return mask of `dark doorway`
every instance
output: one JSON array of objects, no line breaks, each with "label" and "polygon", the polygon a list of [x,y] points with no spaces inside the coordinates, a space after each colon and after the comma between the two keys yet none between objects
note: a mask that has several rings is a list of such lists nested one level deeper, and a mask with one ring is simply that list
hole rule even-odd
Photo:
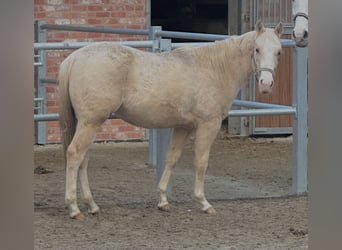
[{"label": "dark doorway", "polygon": [[[191,32],[208,33],[228,35],[228,0],[151,0],[151,25],[156,26],[162,26],[163,30]],[[177,41],[181,41],[175,39],[172,40]]]}]

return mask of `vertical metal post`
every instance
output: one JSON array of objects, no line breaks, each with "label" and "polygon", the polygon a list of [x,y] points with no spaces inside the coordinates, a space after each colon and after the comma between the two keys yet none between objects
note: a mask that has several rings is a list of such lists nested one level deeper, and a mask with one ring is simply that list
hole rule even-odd
[{"label": "vertical metal post", "polygon": [[146,27],[149,28],[150,28],[151,24],[151,0],[146,0]]},{"label": "vertical metal post", "polygon": [[241,8],[240,6],[241,11],[240,20],[241,26],[240,28],[241,34],[245,33],[247,31],[247,27],[246,26],[248,18],[247,17],[247,6],[246,1],[248,0],[240,0],[241,4]]},{"label": "vertical metal post", "polygon": [[[249,127],[250,129],[250,117],[242,116],[240,118],[240,136],[244,138],[249,136],[250,132]],[[240,95],[240,99],[243,100],[247,100],[247,95],[246,86],[244,86],[241,88]],[[240,107],[240,109],[247,109],[244,107]]]},{"label": "vertical metal post", "polygon": [[[167,128],[168,129],[149,129],[149,161],[152,165],[156,166],[157,178],[158,183],[163,172],[168,148],[170,141],[172,130]],[[154,41],[153,43],[152,52],[157,53],[167,49],[171,50],[171,40],[166,40],[168,39],[163,40],[164,44],[162,46],[162,39],[154,35],[157,30],[161,30],[161,27],[157,26],[150,27],[149,39]],[[166,45],[165,42],[169,42],[169,46]],[[170,191],[170,185],[169,188]]]},{"label": "vertical metal post", "polygon": [[[46,87],[45,83],[42,82],[41,79],[46,78],[47,65],[46,64],[46,52],[43,50],[38,51],[38,52],[40,59],[40,61],[42,65],[37,67],[38,72],[37,77],[37,97],[39,98],[43,98],[41,111],[44,115],[46,112]],[[37,131],[37,144],[46,144],[47,138],[47,122],[38,122],[37,125],[38,126]],[[46,30],[42,29],[41,30],[41,25],[47,23],[44,21],[38,21],[37,26],[37,33],[38,31],[37,38],[38,42],[46,42],[47,38],[46,37]]]},{"label": "vertical metal post", "polygon": [[[168,129],[155,129],[156,131],[156,135],[154,139],[156,144],[157,149],[156,154],[156,167],[157,180],[158,184],[164,171],[167,152],[169,147],[170,142],[172,133],[172,129],[166,128]],[[171,182],[169,182],[168,191],[169,195],[171,195]]]},{"label": "vertical metal post", "polygon": [[307,48],[297,48],[297,47],[293,49],[293,105],[297,108],[297,113],[293,119],[293,158],[292,181],[292,194],[301,194],[307,192],[307,146],[308,138],[307,113],[308,109],[307,94],[307,60],[308,52]]},{"label": "vertical metal post", "polygon": [[[242,117],[244,116],[240,117],[240,135],[241,137],[245,137],[249,136],[250,132],[250,121],[251,117]],[[247,22],[246,15],[247,15],[246,12],[246,0],[241,0],[240,2],[241,6],[240,7],[241,15],[239,18],[242,20],[240,21],[241,25],[240,30],[242,34],[247,32],[246,23]],[[246,84],[246,85],[243,85],[240,91],[240,99],[243,100],[248,100],[247,94],[247,84],[249,84],[250,80]],[[241,109],[246,109],[243,107],[241,107]],[[248,14],[251,15],[251,13]]]},{"label": "vertical metal post", "polygon": [[[149,144],[149,163],[156,167],[157,164],[157,130],[155,129],[150,129],[148,130]],[[161,27],[159,26],[151,26],[153,27],[149,27],[149,40],[152,40],[153,42],[152,49],[151,47],[151,52],[156,53],[159,49],[159,43],[157,39],[156,38],[155,33],[157,30],[161,30]]]}]

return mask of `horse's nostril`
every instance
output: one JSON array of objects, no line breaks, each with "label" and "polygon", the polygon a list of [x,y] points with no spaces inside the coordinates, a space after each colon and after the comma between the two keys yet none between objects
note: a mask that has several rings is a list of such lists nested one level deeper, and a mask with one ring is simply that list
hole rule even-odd
[{"label": "horse's nostril", "polygon": [[273,87],[274,83],[274,81],[272,81],[270,86]]},{"label": "horse's nostril", "polygon": [[295,39],[296,38],[295,31],[293,29],[292,34]]},{"label": "horse's nostril", "polygon": [[308,37],[308,31],[305,30],[303,36],[304,39],[307,39]]}]

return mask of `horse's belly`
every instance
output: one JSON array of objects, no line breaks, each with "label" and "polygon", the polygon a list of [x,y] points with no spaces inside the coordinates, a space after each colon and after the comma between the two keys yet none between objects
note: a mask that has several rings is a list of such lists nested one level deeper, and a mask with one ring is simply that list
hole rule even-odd
[{"label": "horse's belly", "polygon": [[186,127],[190,128],[194,127],[194,120],[191,114],[185,115],[174,111],[167,108],[159,107],[161,106],[155,107],[150,107],[144,110],[144,107],[134,108],[128,109],[123,106],[116,112],[117,116],[127,122],[140,127],[149,128],[165,128],[182,127]]}]

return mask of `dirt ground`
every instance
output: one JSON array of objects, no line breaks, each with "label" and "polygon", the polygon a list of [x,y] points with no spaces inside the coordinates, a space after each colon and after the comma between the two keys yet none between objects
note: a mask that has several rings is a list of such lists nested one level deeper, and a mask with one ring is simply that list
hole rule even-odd
[{"label": "dirt ground", "polygon": [[[200,211],[200,206],[193,199],[194,169],[192,165],[193,158],[192,143],[188,144],[172,177],[171,212],[162,212],[157,209],[158,195],[156,187],[155,169],[148,164],[148,144],[144,142],[99,143],[92,144],[89,170],[89,180],[94,197],[101,210],[97,216],[88,215],[85,221],[81,222],[69,219],[64,203],[64,187],[65,169],[60,145],[35,146],[34,204],[35,226],[35,249],[179,249],[307,249],[308,241],[308,207],[307,196],[294,197],[289,195],[291,187],[291,168],[292,142],[291,138],[257,139],[217,139],[212,149],[208,171],[205,181],[207,197],[217,211],[217,215],[208,215]],[[80,209],[85,212],[86,208],[79,199]]]}]

